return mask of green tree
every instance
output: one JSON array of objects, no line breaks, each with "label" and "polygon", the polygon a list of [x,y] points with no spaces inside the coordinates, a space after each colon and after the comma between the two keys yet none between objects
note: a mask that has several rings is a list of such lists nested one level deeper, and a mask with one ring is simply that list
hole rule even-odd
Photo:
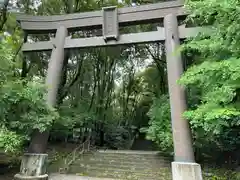
[{"label": "green tree", "polygon": [[21,75],[20,71],[19,62],[17,62],[15,57],[16,51],[16,46],[14,46],[14,41],[16,37],[12,36],[8,36],[1,34],[2,40],[0,46],[0,57],[1,61],[0,76],[1,81],[0,90],[0,100],[1,124],[0,147],[5,149],[5,151],[12,152],[19,149],[22,144],[24,140],[28,139],[34,129],[38,129],[41,131],[48,129],[51,125],[54,119],[58,118],[58,115],[55,110],[47,106],[45,102],[45,91],[44,84],[39,81],[31,81],[31,79],[21,79]]},{"label": "green tree", "polygon": [[[186,7],[189,13],[186,23],[197,26],[208,26],[211,30],[211,36],[203,33],[194,38],[186,40],[182,47],[183,55],[187,70],[179,81],[180,84],[186,86],[188,95],[188,110],[183,114],[190,122],[192,129],[194,140],[194,145],[198,160],[203,158],[198,156],[207,155],[214,159],[215,163],[219,158],[221,162],[226,161],[222,158],[227,154],[231,154],[235,159],[239,148],[239,119],[240,115],[239,102],[240,93],[239,89],[240,73],[239,46],[239,19],[238,15],[239,1],[205,0],[201,1],[196,0],[187,2]],[[168,99],[164,102],[159,98],[153,103],[148,114],[150,118],[149,127],[144,130],[149,138],[157,142],[162,150],[165,150],[172,147],[172,141],[168,137],[171,131],[170,124],[170,116],[166,117],[163,115],[169,115],[171,109],[167,109]],[[163,128],[166,133],[161,133]],[[166,143],[165,139],[169,139]]]}]

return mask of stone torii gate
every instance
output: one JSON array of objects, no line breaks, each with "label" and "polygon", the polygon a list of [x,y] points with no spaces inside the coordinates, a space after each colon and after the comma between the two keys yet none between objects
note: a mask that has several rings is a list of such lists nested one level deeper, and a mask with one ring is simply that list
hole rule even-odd
[{"label": "stone torii gate", "polygon": [[[122,8],[110,7],[103,8],[102,11],[98,11],[83,13],[52,16],[40,16],[18,15],[17,20],[21,25],[22,30],[27,34],[56,33],[55,38],[49,41],[44,41],[31,43],[25,42],[23,45],[22,50],[24,53],[36,51],[52,51],[51,58],[48,67],[46,82],[48,90],[46,103],[52,106],[56,106],[56,100],[64,58],[64,51],[68,49],[81,48],[87,48],[122,45],[144,43],[160,42],[165,41],[167,62],[168,80],[171,110],[172,128],[174,144],[174,162],[172,162],[172,168],[173,180],[202,180],[201,168],[199,164],[195,163],[190,130],[188,122],[181,116],[186,109],[186,99],[184,89],[177,84],[177,81],[183,72],[183,67],[181,55],[177,50],[180,44],[180,39],[191,37],[196,35],[201,29],[197,27],[193,28],[187,28],[183,25],[178,27],[178,18],[184,18],[186,14],[183,7],[182,1],[171,1],[161,3],[131,7]],[[15,179],[26,179],[31,180],[44,179],[48,179],[45,163],[47,156],[44,152],[35,150],[29,154],[25,154],[23,158],[20,173],[15,176]],[[127,34],[119,34],[119,27],[147,23],[154,23],[156,22],[164,22],[164,27],[158,27],[157,31]],[[77,30],[90,29],[98,29],[102,28],[102,36],[86,38],[72,39],[68,34]],[[46,131],[45,139],[47,145],[48,134]],[[34,160],[35,164],[31,164]]]}]

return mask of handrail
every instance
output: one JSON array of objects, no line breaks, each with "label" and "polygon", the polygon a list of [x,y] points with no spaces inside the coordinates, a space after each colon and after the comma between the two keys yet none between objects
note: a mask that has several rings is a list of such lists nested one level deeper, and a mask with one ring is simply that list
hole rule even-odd
[{"label": "handrail", "polygon": [[[71,166],[71,165],[76,159],[77,158],[86,151],[85,146],[86,144],[87,146],[87,152],[91,150],[90,149],[91,137],[89,136],[87,140],[75,148],[71,153],[67,155],[64,161],[64,166],[63,168],[59,168],[59,173],[66,173],[64,172],[68,171],[69,166]],[[71,158],[70,160],[68,159]]]}]

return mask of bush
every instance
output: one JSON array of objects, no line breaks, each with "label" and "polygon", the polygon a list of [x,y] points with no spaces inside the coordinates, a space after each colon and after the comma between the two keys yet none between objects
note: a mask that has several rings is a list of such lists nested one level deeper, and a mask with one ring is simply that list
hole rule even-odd
[{"label": "bush", "polygon": [[171,120],[170,105],[168,97],[164,95],[159,98],[154,99],[153,103],[148,113],[149,118],[150,116],[149,127],[145,128],[142,128],[141,131],[146,133],[146,138],[155,142],[156,142],[159,147],[161,151],[163,151],[171,153],[173,152],[173,143],[171,125]]}]

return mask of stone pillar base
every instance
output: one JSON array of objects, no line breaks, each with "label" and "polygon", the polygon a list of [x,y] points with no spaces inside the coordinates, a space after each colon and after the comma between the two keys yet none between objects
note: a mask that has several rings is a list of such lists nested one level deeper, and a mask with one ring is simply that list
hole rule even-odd
[{"label": "stone pillar base", "polygon": [[48,180],[48,175],[47,174],[38,176],[29,176],[18,174],[17,173],[14,177],[14,180]]},{"label": "stone pillar base", "polygon": [[34,154],[27,153],[23,155],[20,170],[20,172],[14,176],[14,180],[48,180],[47,169],[47,159],[48,155],[46,154]]},{"label": "stone pillar base", "polygon": [[196,163],[192,163],[176,162],[172,162],[172,174],[173,180],[203,180],[202,175],[201,167],[200,165]]}]

